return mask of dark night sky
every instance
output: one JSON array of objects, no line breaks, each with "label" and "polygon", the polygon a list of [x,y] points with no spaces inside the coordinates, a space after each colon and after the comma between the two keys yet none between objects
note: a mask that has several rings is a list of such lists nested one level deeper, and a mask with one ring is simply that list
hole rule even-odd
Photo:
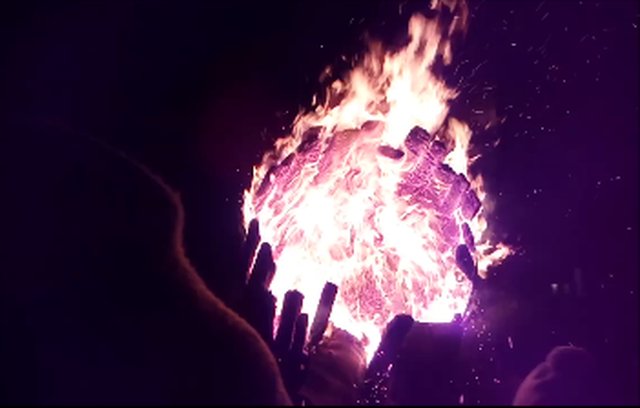
[{"label": "dark night sky", "polygon": [[[394,44],[400,40],[411,12],[427,2],[407,2],[399,14],[399,1],[348,1],[342,2],[253,2],[87,1],[3,3],[0,20],[0,104],[3,120],[46,124],[101,138],[146,163],[181,193],[187,212],[187,253],[215,292],[232,304],[241,278],[224,273],[232,262],[220,257],[236,252],[239,241],[239,198],[252,166],[277,135],[282,135],[300,107],[307,107],[313,93],[320,90],[317,79],[323,68],[362,51],[365,31]],[[503,303],[515,298],[516,309],[497,325],[515,341],[512,369],[521,374],[541,359],[548,345],[571,341],[595,349],[626,377],[624,398],[637,398],[638,92],[638,4],[634,1],[470,1],[473,13],[468,37],[455,51],[455,66],[447,72],[447,81],[460,84],[462,93],[452,112],[475,125],[475,148],[484,155],[477,165],[496,204],[492,218],[495,235],[518,248],[518,254],[494,271],[493,284]],[[575,269],[582,270],[584,296],[576,297]],[[569,294],[552,296],[550,284],[569,285]],[[496,118],[505,118],[501,125],[483,133],[483,125]]]}]

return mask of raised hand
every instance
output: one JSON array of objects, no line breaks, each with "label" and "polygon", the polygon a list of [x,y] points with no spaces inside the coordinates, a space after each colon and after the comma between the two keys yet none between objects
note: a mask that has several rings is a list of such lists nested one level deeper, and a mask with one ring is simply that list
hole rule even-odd
[{"label": "raised hand", "polygon": [[390,405],[454,405],[458,403],[459,393],[459,368],[460,348],[462,336],[462,327],[458,321],[448,323],[415,323],[410,332],[406,337],[390,372],[389,391],[388,396]]},{"label": "raised hand", "polygon": [[284,300],[277,332],[275,337],[273,349],[281,371],[285,385],[294,404],[298,404],[301,400],[298,394],[303,382],[306,368],[306,355],[304,352],[304,345],[306,340],[308,323],[308,316],[305,314],[301,314],[301,310],[304,297],[300,292],[294,290],[286,292]]},{"label": "raised hand", "polygon": [[410,315],[397,315],[387,326],[377,350],[367,369],[364,380],[359,389],[359,396],[357,402],[360,405],[384,405],[387,401],[389,373],[390,368],[395,361],[405,338],[415,323],[413,319]]},{"label": "raised hand", "polygon": [[272,259],[270,244],[263,243],[260,248],[251,274],[248,280],[240,312],[247,321],[250,324],[256,329],[263,339],[269,346],[273,346],[273,323],[275,316],[276,300],[269,290],[269,286],[275,272],[275,265]]},{"label": "raised hand", "polygon": [[268,243],[262,243],[253,263],[254,255],[261,239],[258,222],[253,219],[249,225],[247,236],[242,249],[243,256],[242,263],[247,272],[251,267],[251,272],[248,276],[240,312],[243,316],[258,332],[271,349],[278,362],[285,385],[294,403],[301,403],[298,393],[304,381],[308,358],[307,349],[316,345],[322,338],[326,329],[337,290],[336,286],[330,283],[326,284],[314,319],[309,343],[307,343],[309,320],[306,314],[301,313],[304,297],[300,292],[293,290],[286,293],[284,298],[277,332],[274,338],[274,325],[276,301],[269,288],[275,274],[276,266],[273,260],[271,248]]}]

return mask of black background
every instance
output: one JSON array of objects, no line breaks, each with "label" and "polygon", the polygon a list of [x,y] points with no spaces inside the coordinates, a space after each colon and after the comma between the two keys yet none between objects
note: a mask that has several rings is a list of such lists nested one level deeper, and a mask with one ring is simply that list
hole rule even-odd
[{"label": "black background", "polygon": [[[490,219],[494,236],[517,248],[517,253],[494,271],[484,319],[492,331],[501,366],[477,381],[478,390],[487,382],[495,388],[490,392],[475,391],[480,402],[509,402],[514,384],[543,357],[550,346],[570,342],[592,348],[618,376],[622,401],[637,401],[638,109],[638,2],[614,1],[470,1],[472,14],[468,36],[455,50],[454,66],[446,72],[447,80],[462,91],[451,112],[474,125],[474,149],[483,155],[474,169],[484,176],[493,207]],[[3,3],[0,13],[0,103],[4,120],[43,124],[103,139],[151,167],[181,194],[186,208],[186,242],[188,254],[213,291],[233,306],[243,277],[230,273],[241,239],[239,200],[250,179],[250,170],[277,136],[282,136],[300,108],[308,108],[312,94],[321,90],[317,79],[326,64],[344,68],[341,55],[350,60],[364,49],[365,33],[394,45],[401,44],[410,12],[426,8],[428,2],[338,1],[267,2],[85,1]],[[495,378],[496,372],[513,377],[512,383]],[[576,283],[576,269],[581,270],[582,284]],[[483,132],[488,122],[501,124]],[[558,283],[558,293],[552,294],[551,283]],[[507,336],[511,337],[513,349],[507,347]]]}]

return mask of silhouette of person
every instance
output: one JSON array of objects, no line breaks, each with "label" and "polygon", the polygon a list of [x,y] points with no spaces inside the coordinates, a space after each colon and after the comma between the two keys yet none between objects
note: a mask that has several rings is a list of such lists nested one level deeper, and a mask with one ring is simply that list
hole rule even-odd
[{"label": "silhouette of person", "polygon": [[602,403],[602,397],[601,390],[596,377],[596,366],[593,357],[584,349],[571,346],[559,346],[551,350],[544,361],[534,368],[527,376],[517,390],[513,404],[518,405],[597,405]]},{"label": "silhouette of person", "polygon": [[157,404],[290,404],[276,362],[257,332],[211,293],[186,258],[182,246],[183,211],[178,196],[149,170],[112,150],[86,138],[72,136],[51,129],[14,127],[2,136],[2,225],[4,237],[0,286],[0,388],[0,402],[28,404]]}]

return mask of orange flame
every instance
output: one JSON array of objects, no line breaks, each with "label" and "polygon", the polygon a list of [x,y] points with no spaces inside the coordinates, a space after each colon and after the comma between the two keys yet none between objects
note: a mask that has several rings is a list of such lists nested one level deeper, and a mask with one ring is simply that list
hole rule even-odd
[{"label": "orange flame", "polygon": [[[370,357],[388,321],[397,313],[409,313],[418,321],[444,322],[465,311],[472,289],[471,284],[455,264],[455,247],[465,241],[459,227],[465,221],[459,210],[450,216],[458,229],[451,242],[442,231],[443,213],[435,207],[419,205],[399,188],[408,175],[420,165],[420,156],[402,148],[408,134],[415,125],[425,129],[449,148],[443,163],[470,180],[470,186],[482,203],[485,197],[481,177],[472,178],[468,171],[470,160],[467,154],[472,133],[466,124],[448,116],[450,102],[458,94],[433,73],[432,66],[439,56],[445,65],[451,62],[450,35],[466,30],[467,4],[441,1],[433,4],[433,8],[449,7],[457,15],[445,30],[437,21],[413,15],[408,24],[409,43],[398,52],[384,52],[379,44],[373,44],[362,62],[342,80],[335,81],[329,89],[325,104],[308,113],[300,113],[294,123],[293,134],[276,141],[274,150],[265,154],[262,163],[255,168],[251,187],[245,194],[243,213],[246,223],[253,218],[259,219],[262,239],[271,244],[278,270],[270,288],[281,301],[286,290],[297,289],[305,295],[303,312],[314,313],[324,282],[330,281],[340,286],[331,317],[333,324],[363,339]],[[481,276],[486,276],[487,268],[507,257],[510,251],[505,245],[492,243],[486,238],[487,222],[482,211],[467,222],[476,241],[473,255]],[[392,153],[380,154],[380,145]]]}]

